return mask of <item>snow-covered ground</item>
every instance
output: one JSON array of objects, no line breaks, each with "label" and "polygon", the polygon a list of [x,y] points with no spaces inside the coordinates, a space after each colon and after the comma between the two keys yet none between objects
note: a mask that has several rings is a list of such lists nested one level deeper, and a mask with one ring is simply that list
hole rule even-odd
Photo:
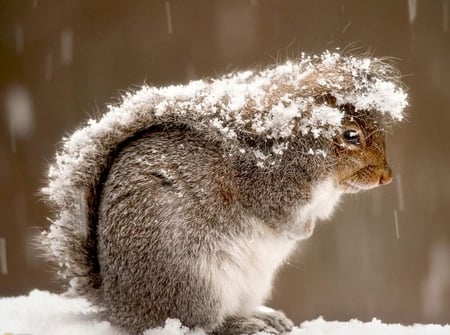
[{"label": "snow-covered ground", "polygon": [[[82,298],[77,299],[69,298],[43,291],[35,290],[26,296],[7,298],[0,298],[0,335],[8,334],[53,335],[127,335],[122,331],[118,330],[105,321],[99,321],[95,319],[95,310]],[[315,320],[304,322],[294,329],[291,334],[296,335],[399,335],[450,335],[450,325],[418,325],[407,326],[395,324],[385,324],[376,319],[366,323],[356,320],[352,320],[348,322],[330,322],[319,318]],[[146,330],[145,335],[205,335],[202,330],[191,330],[182,326],[178,320],[168,320],[164,328]]]}]

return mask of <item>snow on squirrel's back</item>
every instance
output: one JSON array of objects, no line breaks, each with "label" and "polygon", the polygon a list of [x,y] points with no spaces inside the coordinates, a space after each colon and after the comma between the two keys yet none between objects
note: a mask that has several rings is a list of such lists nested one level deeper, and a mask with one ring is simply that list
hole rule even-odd
[{"label": "snow on squirrel's back", "polygon": [[[92,307],[82,298],[69,298],[43,291],[34,290],[27,296],[7,298],[0,298],[0,334],[60,335],[127,335],[126,333],[110,325],[109,322],[96,320],[95,315],[96,310]],[[375,319],[366,323],[356,320],[352,320],[348,322],[325,321],[322,317],[312,321],[307,321],[294,328],[290,334],[295,335],[421,335],[450,335],[450,325],[425,325],[419,324],[411,326],[405,326],[397,324],[385,324]],[[148,329],[143,335],[207,335],[200,329],[192,330],[181,325],[180,321],[173,319],[169,319],[163,328]]]}]

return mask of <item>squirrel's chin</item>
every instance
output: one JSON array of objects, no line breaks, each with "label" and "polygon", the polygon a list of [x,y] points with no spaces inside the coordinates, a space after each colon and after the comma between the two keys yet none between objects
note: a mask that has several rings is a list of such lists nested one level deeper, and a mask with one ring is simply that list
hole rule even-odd
[{"label": "squirrel's chin", "polygon": [[352,194],[372,189],[377,187],[380,185],[374,184],[365,184],[354,182],[349,180],[345,180],[340,183],[340,189],[341,189],[343,193],[350,193]]}]

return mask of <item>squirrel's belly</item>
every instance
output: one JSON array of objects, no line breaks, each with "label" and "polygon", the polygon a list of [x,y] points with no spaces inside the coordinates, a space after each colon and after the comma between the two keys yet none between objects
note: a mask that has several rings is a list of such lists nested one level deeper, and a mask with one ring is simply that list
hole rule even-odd
[{"label": "squirrel's belly", "polygon": [[220,302],[222,316],[239,315],[247,315],[251,313],[267,299],[271,292],[273,278],[276,271],[294,248],[296,241],[285,237],[275,236],[271,233],[260,231],[249,237],[239,237],[223,243],[217,257],[209,258],[208,263],[200,265],[202,275],[209,279]]}]

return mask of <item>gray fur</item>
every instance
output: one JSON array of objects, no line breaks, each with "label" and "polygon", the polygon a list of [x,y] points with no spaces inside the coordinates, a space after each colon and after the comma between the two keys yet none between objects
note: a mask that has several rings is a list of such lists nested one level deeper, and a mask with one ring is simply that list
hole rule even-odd
[{"label": "gray fur", "polygon": [[233,257],[223,245],[239,236],[249,236],[259,228],[248,225],[247,218],[253,216],[260,218],[272,229],[274,235],[294,231],[300,231],[302,227],[290,227],[289,209],[300,201],[306,201],[309,196],[306,186],[313,176],[309,175],[299,176],[295,161],[270,172],[257,168],[255,163],[239,158],[224,162],[221,144],[209,142],[190,130],[171,129],[150,131],[127,145],[116,157],[102,189],[98,227],[98,257],[102,282],[96,300],[109,309],[108,316],[112,321],[129,329],[141,331],[151,326],[161,325],[167,317],[178,318],[187,326],[201,326],[210,332],[220,328],[227,316],[220,314],[221,302],[209,283],[200,277],[198,262],[207,262],[208,257]]}]

